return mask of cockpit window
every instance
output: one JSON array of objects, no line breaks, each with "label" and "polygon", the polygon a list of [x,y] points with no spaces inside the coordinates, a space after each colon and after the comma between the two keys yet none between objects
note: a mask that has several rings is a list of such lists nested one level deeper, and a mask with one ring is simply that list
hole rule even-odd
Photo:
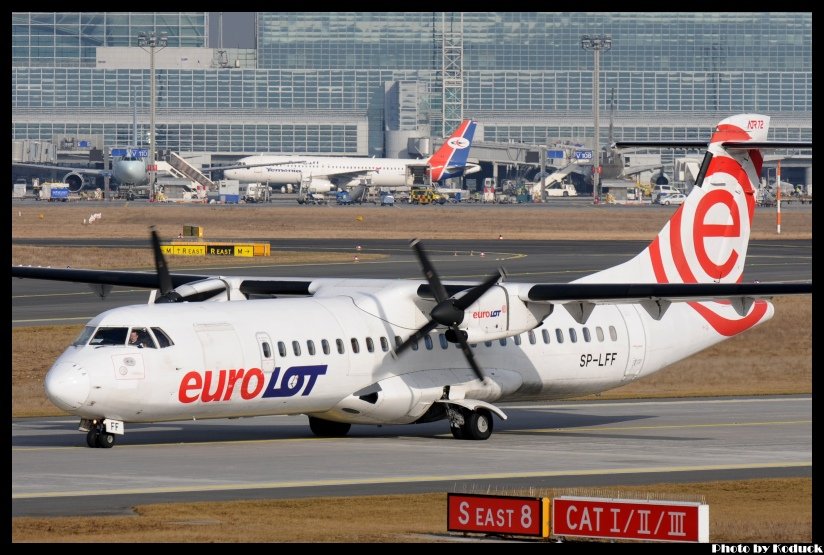
[{"label": "cockpit window", "polygon": [[100,327],[90,341],[89,344],[93,346],[108,345],[122,345],[126,344],[128,328],[124,327]]},{"label": "cockpit window", "polygon": [[151,329],[154,334],[156,338],[160,348],[168,347],[174,345],[173,341],[169,337],[162,329],[155,327]]},{"label": "cockpit window", "polygon": [[92,346],[113,345],[128,345],[140,348],[162,348],[174,345],[174,343],[161,328],[151,328],[151,334],[148,328],[142,327],[129,328],[125,327],[104,327],[96,328],[92,326],[86,326],[81,333],[73,343],[74,346],[83,346],[87,344]]},{"label": "cockpit window", "polygon": [[84,346],[88,343],[94,332],[96,328],[93,326],[85,326],[81,333],[75,340],[72,344],[74,346]]},{"label": "cockpit window", "polygon": [[146,328],[136,328],[131,329],[128,341],[128,345],[140,348],[156,348],[154,341]]}]

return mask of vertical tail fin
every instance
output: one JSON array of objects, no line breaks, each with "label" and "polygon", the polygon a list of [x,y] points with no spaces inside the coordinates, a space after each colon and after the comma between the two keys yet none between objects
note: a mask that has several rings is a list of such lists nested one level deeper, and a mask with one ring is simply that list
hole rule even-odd
[{"label": "vertical tail fin", "polygon": [[430,169],[432,182],[440,181],[447,178],[461,175],[466,168],[469,152],[477,123],[473,120],[464,120],[452,134],[431,157],[428,162]]},{"label": "vertical tail fin", "polygon": [[[763,159],[760,148],[797,147],[808,145],[766,142],[770,117],[757,114],[740,114],[725,119],[718,124],[711,138],[695,185],[685,201],[646,249],[630,261],[583,278],[581,282],[601,283],[620,282],[645,283],[736,283],[741,281],[755,206],[755,192],[758,186]],[[698,146],[694,143],[659,143],[616,143],[617,148],[635,146]]]}]

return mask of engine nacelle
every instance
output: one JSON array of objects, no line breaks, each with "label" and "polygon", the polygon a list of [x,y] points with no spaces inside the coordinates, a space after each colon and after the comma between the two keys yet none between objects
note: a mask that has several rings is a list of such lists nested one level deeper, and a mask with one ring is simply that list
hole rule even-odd
[{"label": "engine nacelle", "polygon": [[503,338],[528,331],[538,326],[552,312],[552,304],[536,304],[528,305],[518,297],[516,290],[510,291],[511,284],[494,286],[477,301],[468,307],[459,328],[467,333],[467,341],[471,343]]},{"label": "engine nacelle", "polygon": [[[224,301],[229,300],[232,289],[226,281],[218,278],[210,278],[192,282],[178,286],[174,290],[186,301]],[[246,299],[241,293],[240,298]]]},{"label": "engine nacelle", "polygon": [[309,187],[309,192],[314,193],[326,193],[331,191],[335,186],[327,179],[323,179],[313,178]]},{"label": "engine nacelle", "polygon": [[64,176],[62,181],[68,185],[69,191],[75,193],[79,192],[83,189],[85,185],[85,181],[82,175],[75,172],[70,172]]}]

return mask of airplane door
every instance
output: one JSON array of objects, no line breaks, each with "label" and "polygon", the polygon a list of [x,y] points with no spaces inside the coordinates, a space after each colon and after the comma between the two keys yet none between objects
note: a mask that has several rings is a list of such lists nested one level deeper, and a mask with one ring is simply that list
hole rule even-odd
[{"label": "airplane door", "polygon": [[267,375],[271,373],[274,369],[275,365],[274,350],[274,346],[268,334],[263,332],[258,332],[256,335],[257,342],[259,347],[259,352],[261,359],[261,370]]},{"label": "airplane door", "polygon": [[623,318],[627,332],[628,354],[626,367],[624,373],[624,380],[634,379],[641,372],[645,358],[646,345],[645,330],[637,306],[631,305],[616,305]]},{"label": "airplane door", "polygon": [[238,337],[232,325],[227,323],[210,323],[206,324],[195,324],[194,329],[202,345],[204,362],[204,369],[216,371],[222,369],[241,368],[245,367],[242,348]]}]

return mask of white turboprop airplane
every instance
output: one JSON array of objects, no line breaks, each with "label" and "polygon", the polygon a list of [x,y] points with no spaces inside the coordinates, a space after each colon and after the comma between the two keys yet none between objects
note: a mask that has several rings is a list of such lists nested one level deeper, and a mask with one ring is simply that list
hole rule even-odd
[{"label": "white turboprop airplane", "polygon": [[[712,135],[697,186],[649,246],[631,260],[570,283],[505,283],[499,271],[480,283],[442,282],[419,241],[412,241],[427,280],[386,279],[272,278],[172,274],[168,271],[156,233],[152,232],[157,272],[138,272],[12,267],[12,277],[88,282],[106,292],[114,285],[153,288],[148,304],[111,309],[93,318],[47,373],[44,390],[56,407],[78,416],[90,447],[111,447],[130,423],[306,413],[311,431],[320,436],[344,436],[352,424],[398,424],[447,420],[455,438],[481,440],[491,437],[494,415],[507,419],[496,403],[523,400],[548,400],[595,393],[625,385],[764,322],[773,316],[772,295],[811,294],[812,283],[743,283],[742,278],[762,160],[760,148],[811,147],[811,143],[780,144],[766,141],[770,117],[747,113],[723,120]],[[132,331],[138,332],[142,346],[128,344]],[[279,297],[250,299],[250,295]]]},{"label": "white turboprop airplane", "polygon": [[282,155],[272,156],[251,156],[240,159],[237,163],[224,171],[224,178],[246,182],[257,182],[277,185],[300,184],[305,180],[311,180],[307,193],[326,193],[333,189],[346,190],[368,183],[377,187],[399,187],[407,185],[406,177],[409,166],[419,167],[421,173],[428,171],[433,183],[452,177],[480,172],[480,166],[467,161],[477,122],[465,119],[453,133],[431,157],[424,159],[405,159]]}]

